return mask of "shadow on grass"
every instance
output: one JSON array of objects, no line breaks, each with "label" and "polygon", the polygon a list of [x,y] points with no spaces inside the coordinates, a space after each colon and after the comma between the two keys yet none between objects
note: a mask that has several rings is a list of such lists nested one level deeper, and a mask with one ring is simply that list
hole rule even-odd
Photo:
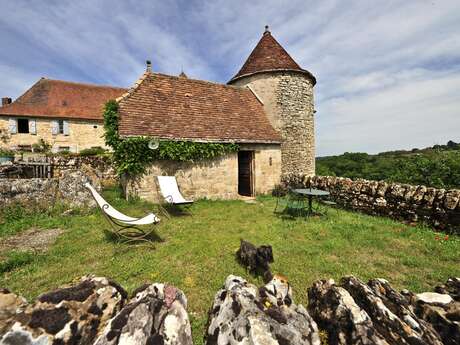
[{"label": "shadow on grass", "polygon": [[169,218],[172,217],[186,217],[191,216],[193,215],[189,208],[192,206],[181,206],[166,204],[168,205],[162,205],[160,209],[160,212],[164,215]]},{"label": "shadow on grass", "polygon": [[132,246],[141,245],[154,247],[154,243],[162,243],[166,241],[158,235],[154,230],[146,236],[141,238],[131,237],[129,238],[115,233],[113,230],[103,229],[104,235],[106,240],[112,243],[117,244],[134,245]]}]

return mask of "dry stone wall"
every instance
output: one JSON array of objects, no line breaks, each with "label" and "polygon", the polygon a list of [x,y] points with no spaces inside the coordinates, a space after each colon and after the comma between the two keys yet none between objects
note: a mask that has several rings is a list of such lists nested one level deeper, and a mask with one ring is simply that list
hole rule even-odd
[{"label": "dry stone wall", "polygon": [[90,193],[84,186],[87,181],[100,190],[100,185],[97,179],[93,179],[89,177],[81,171],[77,170],[62,171],[60,178],[8,179],[0,179],[0,205],[3,207],[13,204],[21,204],[27,206],[38,206],[41,208],[46,208],[53,205],[58,202],[65,204],[71,207],[90,207],[96,205]]},{"label": "dry stone wall", "polygon": [[56,156],[48,157],[47,160],[53,167],[53,177],[59,177],[63,171],[76,170],[80,170],[89,175],[99,180],[103,184],[114,184],[118,179],[116,172],[112,163],[112,159],[110,155],[104,156]]},{"label": "dry stone wall", "polygon": [[381,181],[357,180],[352,180],[348,178],[324,176],[296,178],[292,177],[284,180],[285,185],[309,187],[327,190],[331,193],[331,198],[341,206],[349,209],[361,211],[370,214],[387,216],[412,223],[422,222],[448,232],[460,234],[460,190],[455,189],[449,190]]},{"label": "dry stone wall", "polygon": [[[294,303],[291,285],[285,277],[275,275],[273,279],[265,285],[258,288],[241,277],[230,275],[215,296],[209,311],[204,337],[205,345],[246,345],[318,345],[322,344],[339,345],[369,344],[436,345],[456,345],[460,343],[460,278],[449,278],[446,283],[435,288],[435,292],[413,293],[407,290],[397,291],[385,279],[373,279],[366,283],[353,276],[343,277],[338,285],[333,279],[317,280],[308,290],[308,309]],[[187,299],[182,291],[171,285],[159,283],[142,285],[133,292],[130,298],[122,286],[107,278],[89,275],[83,277],[72,284],[41,295],[30,304],[23,298],[6,289],[0,289],[0,345],[77,345],[114,345],[128,344],[151,345],[192,345],[191,327],[187,311]]]}]

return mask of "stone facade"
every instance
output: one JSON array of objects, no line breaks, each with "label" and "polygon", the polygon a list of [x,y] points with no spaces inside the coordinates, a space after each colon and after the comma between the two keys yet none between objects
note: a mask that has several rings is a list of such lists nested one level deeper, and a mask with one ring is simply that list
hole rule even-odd
[{"label": "stone facade", "polygon": [[[238,199],[238,158],[236,152],[228,155],[211,160],[192,162],[159,161],[151,166],[143,176],[135,179],[122,179],[122,185],[127,197],[137,197],[154,202],[162,201],[158,194],[156,176],[163,175],[175,175],[179,186],[184,197],[196,200],[201,198],[214,199]],[[255,194],[267,194],[280,182],[281,162],[281,156],[279,145],[260,145],[241,145],[241,149],[254,151],[254,166],[253,173]]]},{"label": "stone facade", "polygon": [[60,134],[52,135],[52,121],[57,119],[45,118],[29,118],[36,121],[36,134],[26,133],[9,134],[9,117],[5,116],[0,116],[0,130],[8,136],[6,143],[0,143],[0,146],[5,146],[14,149],[20,145],[29,146],[38,143],[41,138],[52,146],[52,150],[57,151],[67,149],[72,152],[78,152],[83,149],[94,147],[105,147],[104,137],[104,130],[102,121],[77,120],[73,119],[66,120],[69,124],[69,135]]},{"label": "stone facade", "polygon": [[315,172],[315,149],[313,81],[302,73],[273,71],[254,74],[234,81],[231,85],[240,86],[249,86],[259,99],[263,102],[265,111],[272,125],[282,136],[281,150],[282,154],[282,176],[293,174],[313,176]]},{"label": "stone facade", "polygon": [[343,207],[371,214],[387,216],[412,223],[423,222],[445,231],[460,234],[460,190],[447,190],[396,183],[389,183],[384,181],[352,180],[348,178],[324,176],[298,178],[298,180],[284,181],[284,183],[293,186],[302,186],[328,190],[331,194],[331,198]]}]

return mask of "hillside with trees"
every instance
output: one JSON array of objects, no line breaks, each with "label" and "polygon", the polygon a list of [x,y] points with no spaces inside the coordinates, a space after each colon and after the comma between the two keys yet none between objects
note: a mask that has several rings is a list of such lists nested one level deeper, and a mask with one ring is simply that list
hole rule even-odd
[{"label": "hillside with trees", "polygon": [[460,189],[460,144],[450,140],[446,145],[438,145],[422,149],[413,149],[409,151],[402,150],[385,152],[373,155],[365,153],[346,153],[336,156],[318,157],[316,160],[316,171],[317,175],[339,176],[353,178],[362,178],[372,180],[383,180],[394,182],[407,183],[417,185],[423,185],[440,188],[456,188]]}]

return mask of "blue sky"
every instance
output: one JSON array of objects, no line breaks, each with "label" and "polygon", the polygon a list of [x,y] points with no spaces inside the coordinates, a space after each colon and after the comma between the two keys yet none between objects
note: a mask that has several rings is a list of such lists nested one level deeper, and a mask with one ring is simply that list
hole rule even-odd
[{"label": "blue sky", "polygon": [[460,6],[457,0],[430,1],[426,0],[376,1],[220,1],[144,1],[52,0],[44,1],[0,0],[0,96],[17,97],[41,77],[129,87],[144,72],[146,59],[152,60],[154,71],[176,75],[183,69],[190,77],[226,83],[236,73],[260,38],[266,24],[270,25],[271,32],[300,65],[313,73],[319,79],[315,90],[317,155],[325,155],[359,151],[373,153],[386,150],[429,146],[444,143],[449,140],[460,141]]}]

